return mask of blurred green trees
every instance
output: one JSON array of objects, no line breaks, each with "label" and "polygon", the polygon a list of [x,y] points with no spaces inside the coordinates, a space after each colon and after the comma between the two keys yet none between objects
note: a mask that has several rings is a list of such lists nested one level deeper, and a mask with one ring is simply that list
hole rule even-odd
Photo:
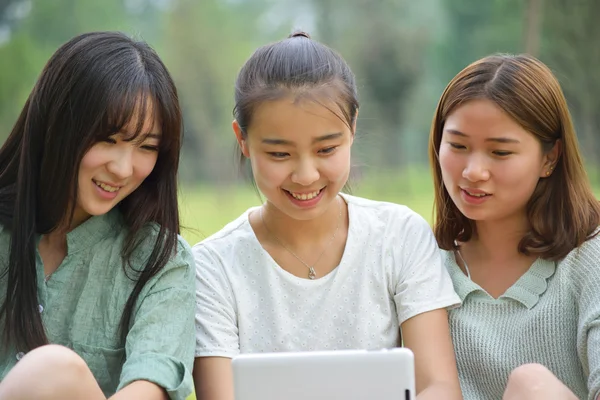
[{"label": "blurred green trees", "polygon": [[61,0],[0,0],[0,141],[4,140],[45,62],[59,45],[78,33],[94,30],[121,30],[147,41],[159,52],[177,81],[186,118],[186,134],[181,176],[188,181],[228,183],[236,178],[234,140],[231,130],[234,79],[241,65],[257,46],[286,37],[295,27],[308,31],[314,38],[334,47],[347,59],[356,74],[361,98],[359,125],[358,162],[370,168],[399,169],[426,162],[426,145],[430,122],[438,98],[447,82],[462,68],[476,59],[495,52],[531,52],[552,67],[563,84],[589,164],[597,165],[600,152],[600,71],[597,67],[600,63],[600,25],[594,20],[600,13],[600,3],[596,0],[427,0],[309,0],[302,2],[290,0]]}]

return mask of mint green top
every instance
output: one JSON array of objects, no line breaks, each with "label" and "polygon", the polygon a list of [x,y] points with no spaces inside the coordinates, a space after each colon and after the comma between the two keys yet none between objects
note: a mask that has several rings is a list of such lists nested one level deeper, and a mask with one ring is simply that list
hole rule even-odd
[{"label": "mint green top", "polygon": [[462,305],[449,311],[451,328],[463,395],[466,400],[501,399],[510,373],[514,368],[527,363],[538,363],[547,367],[581,399],[595,400],[600,393],[600,235],[573,251],[557,263],[541,259],[537,260],[523,276],[498,299],[494,299],[464,274],[457,264],[453,253],[444,251],[444,259],[453,281],[455,289],[462,300]]},{"label": "mint green top", "polygon": [[[166,389],[171,399],[185,399],[193,390],[191,374],[195,349],[194,314],[195,307],[194,264],[190,249],[183,239],[179,239],[178,251],[163,269],[146,284],[139,296],[125,341],[120,340],[118,328],[125,305],[135,283],[124,272],[121,253],[127,231],[119,211],[115,209],[106,215],[90,218],[67,235],[68,254],[56,271],[45,282],[42,260],[36,251],[39,307],[49,342],[70,347],[85,360],[106,397],[132,382],[142,380],[153,382]],[[144,240],[133,256],[131,264],[136,269],[142,269],[152,250],[157,229],[149,226],[142,236]],[[0,346],[0,381],[23,355],[18,349],[11,348],[7,351]],[[0,225],[0,271],[5,271],[8,264],[10,233]],[[5,274],[0,280],[0,293],[4,296],[6,292],[7,278]]]}]

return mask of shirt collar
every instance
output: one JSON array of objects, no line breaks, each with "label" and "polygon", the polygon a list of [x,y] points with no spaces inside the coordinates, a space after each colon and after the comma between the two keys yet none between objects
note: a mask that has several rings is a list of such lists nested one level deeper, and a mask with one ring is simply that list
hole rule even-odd
[{"label": "shirt collar", "polygon": [[[542,294],[547,290],[549,278],[554,275],[557,263],[539,258],[532,265],[527,272],[516,281],[498,300],[508,298],[519,302],[529,309],[533,308],[538,302]],[[465,275],[456,262],[454,252],[450,251],[444,251],[445,261],[456,291],[463,302],[468,295],[474,292],[480,293],[488,297],[492,300],[494,299],[482,288]]]},{"label": "shirt collar", "polygon": [[99,242],[111,233],[121,229],[123,221],[119,210],[116,207],[107,213],[99,216],[92,216],[67,234],[67,248],[68,254],[72,254],[90,247]]}]

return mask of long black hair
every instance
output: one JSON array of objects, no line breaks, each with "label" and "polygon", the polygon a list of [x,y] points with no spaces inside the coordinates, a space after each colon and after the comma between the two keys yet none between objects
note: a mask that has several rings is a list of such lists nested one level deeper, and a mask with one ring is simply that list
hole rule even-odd
[{"label": "long black hair", "polygon": [[[167,69],[155,52],[145,43],[134,40],[119,32],[93,32],[77,36],[60,47],[48,61],[26,102],[9,137],[0,150],[0,223],[10,230],[11,239],[8,269],[0,273],[8,274],[7,289],[0,311],[0,320],[4,320],[5,345],[11,344],[23,352],[48,343],[38,309],[35,253],[36,235],[51,232],[72,219],[77,197],[77,180],[79,166],[84,155],[94,144],[120,131],[129,123],[135,123],[139,135],[148,111],[159,118],[162,133],[156,165],[144,182],[118,205],[129,231],[122,253],[125,268],[133,268],[132,278],[136,283],[125,307],[120,326],[122,337],[126,335],[136,299],[147,281],[162,269],[176,248],[179,223],[177,196],[177,174],[182,136],[182,118],[176,89]],[[160,226],[154,248],[145,267],[136,269],[129,264],[129,259],[141,239],[137,233],[151,221]]]}]

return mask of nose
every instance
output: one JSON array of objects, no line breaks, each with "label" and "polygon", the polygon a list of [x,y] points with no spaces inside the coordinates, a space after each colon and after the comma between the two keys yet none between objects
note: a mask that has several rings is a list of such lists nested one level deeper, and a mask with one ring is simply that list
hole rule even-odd
[{"label": "nose", "polygon": [[462,176],[471,182],[485,181],[489,179],[490,176],[489,169],[485,161],[480,156],[474,155],[468,159],[467,163],[463,171]]},{"label": "nose", "polygon": [[300,160],[296,166],[292,174],[291,180],[295,183],[304,186],[308,186],[315,182],[319,179],[320,175],[319,171],[317,167],[312,159],[306,158],[307,159]]},{"label": "nose", "polygon": [[115,151],[110,160],[107,164],[107,168],[108,172],[115,176],[118,180],[123,180],[129,177],[133,174],[133,151],[128,148],[123,148],[118,151]]}]

